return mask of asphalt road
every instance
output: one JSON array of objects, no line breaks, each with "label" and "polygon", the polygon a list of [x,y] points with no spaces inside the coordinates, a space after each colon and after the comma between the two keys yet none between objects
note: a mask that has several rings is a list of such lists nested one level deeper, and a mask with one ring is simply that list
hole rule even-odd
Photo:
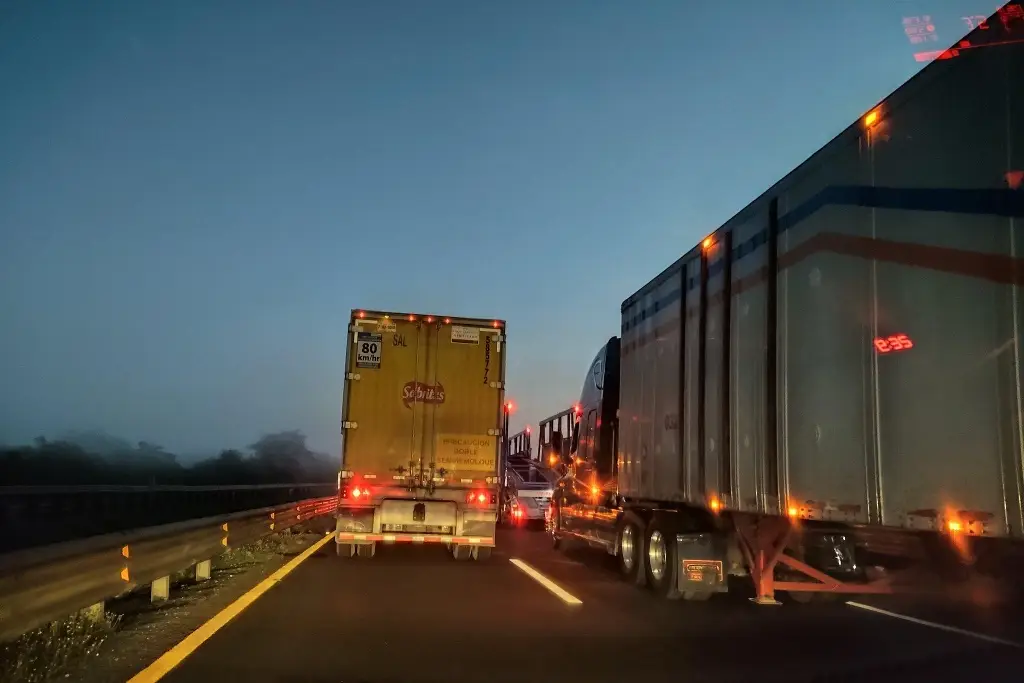
[{"label": "asphalt road", "polygon": [[[1024,649],[838,603],[755,607],[741,593],[718,596],[705,603],[664,602],[618,579],[612,563],[593,550],[554,551],[543,532],[502,531],[497,552],[487,562],[455,562],[441,547],[383,547],[372,560],[339,559],[331,541],[223,628],[162,680],[169,683],[224,682],[326,683],[499,682],[535,683],[663,681],[937,681],[1024,681]],[[1024,607],[1005,605],[983,607],[978,602],[871,597],[857,602],[1024,644]],[[509,560],[522,559],[583,603],[570,606]]]}]

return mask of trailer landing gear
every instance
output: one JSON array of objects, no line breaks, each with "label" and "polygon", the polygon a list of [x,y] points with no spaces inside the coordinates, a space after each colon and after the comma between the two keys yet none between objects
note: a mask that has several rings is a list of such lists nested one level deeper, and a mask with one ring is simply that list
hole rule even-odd
[{"label": "trailer landing gear", "polygon": [[[890,579],[886,577],[867,583],[849,583],[841,581],[784,552],[793,538],[794,526],[788,519],[781,517],[754,517],[736,513],[734,520],[738,541],[754,584],[755,596],[750,601],[760,605],[778,605],[775,595],[776,590],[787,591],[791,594],[808,593],[840,594],[844,593],[871,594],[892,593],[893,589]],[[779,581],[775,579],[775,569],[778,564],[806,577],[806,581]],[[795,600],[801,602],[810,601],[801,596]]]}]

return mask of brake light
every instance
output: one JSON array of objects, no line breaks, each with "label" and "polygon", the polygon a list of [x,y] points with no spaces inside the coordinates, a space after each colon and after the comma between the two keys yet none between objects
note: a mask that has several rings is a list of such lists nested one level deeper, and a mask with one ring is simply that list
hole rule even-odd
[{"label": "brake light", "polygon": [[523,512],[521,508],[517,507],[513,510],[513,516],[517,519],[521,519],[523,515]]},{"label": "brake light", "polygon": [[343,498],[347,498],[358,501],[368,501],[371,496],[371,490],[367,487],[352,486],[342,489],[341,496]]},{"label": "brake light", "polygon": [[466,502],[470,504],[479,505],[496,504],[497,497],[494,493],[489,494],[485,491],[472,491],[467,494]]}]

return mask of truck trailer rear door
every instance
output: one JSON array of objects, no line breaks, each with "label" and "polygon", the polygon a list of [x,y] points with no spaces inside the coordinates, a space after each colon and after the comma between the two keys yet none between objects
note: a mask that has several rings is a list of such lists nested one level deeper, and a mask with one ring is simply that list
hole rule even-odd
[{"label": "truck trailer rear door", "polygon": [[452,486],[496,484],[504,373],[504,349],[503,326],[485,321],[461,321],[457,324],[437,325],[427,365],[429,381],[432,385],[442,388],[443,398],[427,406],[427,426],[429,433],[425,439],[424,458],[425,467],[432,468],[433,476]]},{"label": "truck trailer rear door", "polygon": [[504,375],[503,324],[488,321],[439,319],[429,316],[357,313],[353,317],[345,406],[344,470],[416,486],[482,484],[496,475]]}]

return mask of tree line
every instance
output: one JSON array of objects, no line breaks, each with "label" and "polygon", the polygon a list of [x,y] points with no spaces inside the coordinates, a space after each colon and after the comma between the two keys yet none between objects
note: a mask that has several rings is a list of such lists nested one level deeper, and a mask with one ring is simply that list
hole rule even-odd
[{"label": "tree line", "polygon": [[188,464],[181,463],[178,456],[151,442],[143,441],[134,444],[101,432],[72,433],[53,440],[38,436],[33,443],[17,446],[0,446],[0,484],[10,485],[226,485],[330,482],[336,479],[338,466],[333,458],[309,450],[304,433],[296,430],[264,434],[244,452],[237,449],[224,449],[219,454]]}]

